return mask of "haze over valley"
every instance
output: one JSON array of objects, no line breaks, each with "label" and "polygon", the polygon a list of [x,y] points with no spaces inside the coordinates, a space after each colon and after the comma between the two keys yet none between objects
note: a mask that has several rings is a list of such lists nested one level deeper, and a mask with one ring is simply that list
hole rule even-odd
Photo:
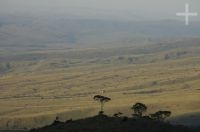
[{"label": "haze over valley", "polygon": [[[179,124],[189,126],[199,126],[200,118],[200,52],[200,21],[199,17],[191,19],[189,26],[185,26],[182,18],[176,18],[176,12],[183,11],[184,3],[178,0],[174,3],[168,12],[167,8],[172,0],[163,3],[156,0],[150,0],[147,5],[142,1],[133,0],[117,1],[110,0],[106,1],[77,0],[74,2],[61,0],[58,2],[51,0],[45,0],[41,2],[39,0],[27,2],[24,0],[0,0],[0,130],[31,129],[45,126],[51,124],[58,116],[60,121],[80,119],[93,116],[97,114],[99,110],[99,104],[92,99],[96,95],[103,95],[112,99],[104,108],[104,113],[109,116],[117,112],[123,112],[124,116],[131,118],[133,111],[129,108],[137,102],[142,102],[146,104],[150,110],[146,114],[152,113],[158,110],[170,110],[172,113],[168,121],[173,124]],[[199,12],[198,0],[191,0],[191,10]],[[156,3],[161,6],[155,6]]]}]

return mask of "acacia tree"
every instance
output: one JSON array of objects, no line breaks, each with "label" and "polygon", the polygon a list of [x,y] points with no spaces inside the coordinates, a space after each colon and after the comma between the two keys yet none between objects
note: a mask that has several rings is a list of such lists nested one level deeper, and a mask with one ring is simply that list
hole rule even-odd
[{"label": "acacia tree", "polygon": [[109,101],[111,100],[111,98],[99,95],[95,95],[93,98],[94,100],[100,102],[100,112],[98,113],[103,113],[104,104]]},{"label": "acacia tree", "polygon": [[155,113],[150,115],[152,119],[160,121],[164,121],[166,118],[170,117],[171,113],[170,111],[159,111]]},{"label": "acacia tree", "polygon": [[147,108],[148,107],[144,104],[140,103],[136,103],[136,104],[131,107],[133,108],[131,108],[134,112],[133,116],[136,117],[142,118],[140,117],[142,117],[144,112],[146,112]]}]

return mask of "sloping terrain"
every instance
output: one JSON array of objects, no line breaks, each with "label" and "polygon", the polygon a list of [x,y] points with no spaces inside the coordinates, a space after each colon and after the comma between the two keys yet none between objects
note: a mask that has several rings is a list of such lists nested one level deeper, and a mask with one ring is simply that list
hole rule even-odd
[{"label": "sloping terrain", "polygon": [[39,129],[34,129],[29,132],[58,132],[56,131],[63,132],[111,132],[109,131],[116,132],[122,132],[120,131],[127,132],[137,131],[144,132],[160,132],[158,131],[167,132],[197,132],[200,130],[179,125],[172,125],[167,123],[161,122],[145,119],[137,119],[121,117],[122,118],[110,117],[109,117],[105,115],[100,115],[88,118],[79,120],[62,122],[56,121],[52,124]]},{"label": "sloping terrain", "polygon": [[105,105],[105,112],[109,115],[119,111],[123,111],[125,115],[130,116],[131,114],[130,107],[136,102],[144,102],[152,111],[166,109],[173,111],[172,117],[182,116],[200,112],[199,98],[200,98],[200,39],[189,39],[170,43],[169,42],[156,44],[128,47],[101,49],[20,49],[1,49],[0,64],[0,128],[27,128],[40,127],[51,123],[58,114],[61,120],[74,119],[78,119],[94,115],[99,111],[99,104],[93,101],[92,97],[97,94],[102,94],[111,98],[113,100]]}]

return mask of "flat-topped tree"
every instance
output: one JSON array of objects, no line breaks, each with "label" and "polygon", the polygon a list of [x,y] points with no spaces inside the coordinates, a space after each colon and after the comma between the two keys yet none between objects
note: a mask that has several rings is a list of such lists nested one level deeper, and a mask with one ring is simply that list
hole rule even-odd
[{"label": "flat-topped tree", "polygon": [[111,98],[99,95],[95,95],[93,98],[94,100],[100,102],[100,112],[98,113],[103,114],[104,110],[103,112],[104,105],[105,103],[111,100]]}]

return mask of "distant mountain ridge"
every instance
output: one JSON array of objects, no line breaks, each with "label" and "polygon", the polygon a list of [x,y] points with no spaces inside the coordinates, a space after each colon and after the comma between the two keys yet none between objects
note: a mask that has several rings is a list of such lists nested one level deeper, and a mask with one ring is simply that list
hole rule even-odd
[{"label": "distant mountain ridge", "polygon": [[53,17],[49,16],[44,17],[40,16],[26,16],[22,15],[17,16],[11,15],[0,15],[0,46],[16,46],[18,47],[23,46],[33,47],[56,46],[60,46],[62,45],[71,47],[76,46],[85,46],[89,47],[102,46],[109,46],[124,45],[122,46],[133,44],[147,43],[147,41],[161,38],[166,40],[169,39],[173,39],[189,37],[198,37],[200,34],[200,24],[197,22],[191,22],[191,25],[185,26],[183,22],[174,20],[148,21],[135,21],[107,19],[95,19],[81,18],[77,19],[73,18],[69,18],[64,16],[57,16]]}]

